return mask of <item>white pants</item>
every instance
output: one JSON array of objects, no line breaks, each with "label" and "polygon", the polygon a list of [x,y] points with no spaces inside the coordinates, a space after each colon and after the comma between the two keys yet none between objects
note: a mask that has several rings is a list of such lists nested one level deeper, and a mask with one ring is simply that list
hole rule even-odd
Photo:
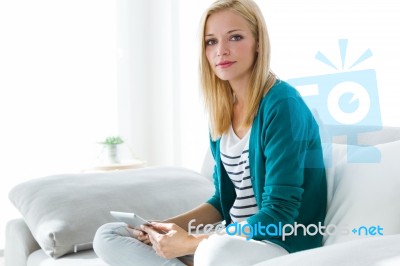
[{"label": "white pants", "polygon": [[129,229],[125,223],[109,223],[102,226],[97,230],[93,243],[94,252],[105,262],[111,266],[128,266],[132,265],[145,266],[182,266],[186,265],[178,259],[166,259],[157,255],[152,247],[143,243],[132,236]]},{"label": "white pants", "polygon": [[248,266],[280,256],[289,254],[286,250],[280,246],[270,242],[267,242],[251,240],[247,241],[244,237],[225,235],[219,235],[215,234],[206,239],[201,241],[195,253],[194,260],[194,265],[197,266]]},{"label": "white pants", "polygon": [[[180,260],[189,261],[193,260],[193,256],[188,256],[172,259],[165,259],[157,255],[151,246],[149,246],[132,237],[130,231],[124,223],[110,223],[102,226],[97,230],[94,240],[93,247],[97,255],[108,264],[111,266],[127,266],[131,265],[150,266],[181,266],[186,265]],[[276,244],[252,240],[248,241],[244,237],[224,235],[213,235],[201,242],[195,252],[194,259],[195,266],[222,266],[226,265],[233,266],[247,266],[279,256],[289,254],[286,250]]]}]

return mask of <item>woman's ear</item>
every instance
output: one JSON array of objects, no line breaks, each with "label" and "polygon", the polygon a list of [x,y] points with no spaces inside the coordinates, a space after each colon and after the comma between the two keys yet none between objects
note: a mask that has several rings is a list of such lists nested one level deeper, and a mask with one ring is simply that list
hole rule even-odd
[{"label": "woman's ear", "polygon": [[257,42],[257,46],[256,51],[258,54],[259,50],[259,42]]}]

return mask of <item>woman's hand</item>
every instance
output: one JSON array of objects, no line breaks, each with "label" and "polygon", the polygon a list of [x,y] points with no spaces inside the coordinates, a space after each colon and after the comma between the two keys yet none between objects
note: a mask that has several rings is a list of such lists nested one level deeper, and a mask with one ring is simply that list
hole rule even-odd
[{"label": "woman's hand", "polygon": [[151,245],[151,243],[148,234],[145,232],[144,231],[133,228],[128,225],[128,226],[130,229],[132,237],[135,237],[133,238],[137,239],[147,245]]},{"label": "woman's hand", "polygon": [[[130,228],[132,237],[133,237],[144,243],[144,244],[151,245],[151,243],[149,237],[147,233],[139,229],[134,228],[129,225],[128,224],[128,228]],[[162,222],[159,220],[150,220],[150,222]]]},{"label": "woman's hand", "polygon": [[190,234],[186,231],[177,225],[173,223],[160,223],[152,222],[151,225],[142,225],[141,228],[148,235],[153,248],[159,256],[168,259],[182,256],[194,253],[201,239],[199,239]]}]

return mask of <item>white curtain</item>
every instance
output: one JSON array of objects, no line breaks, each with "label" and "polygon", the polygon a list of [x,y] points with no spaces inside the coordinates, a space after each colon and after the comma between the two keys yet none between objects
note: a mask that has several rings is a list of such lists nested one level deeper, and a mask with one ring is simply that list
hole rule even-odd
[{"label": "white curtain", "polygon": [[7,195],[11,187],[23,181],[41,176],[66,172],[77,172],[93,163],[98,151],[96,142],[109,135],[117,133],[118,124],[117,107],[116,16],[116,5],[114,1],[100,0],[76,0],[64,1],[42,0],[33,1],[27,0],[18,0],[12,1],[0,0],[0,138],[2,142],[0,153],[1,178],[0,183],[0,249],[4,247],[4,231],[6,223],[9,219],[20,216],[9,202]]},{"label": "white curtain", "polygon": [[123,135],[128,136],[130,144],[139,156],[153,165],[171,164],[183,166],[199,170],[205,153],[208,147],[208,129],[204,109],[199,97],[197,68],[198,64],[198,26],[202,10],[212,1],[180,1],[176,0],[164,1],[159,0],[139,1],[119,0],[118,4],[119,32],[118,44],[120,53],[119,61],[119,114],[120,118],[119,128]]}]

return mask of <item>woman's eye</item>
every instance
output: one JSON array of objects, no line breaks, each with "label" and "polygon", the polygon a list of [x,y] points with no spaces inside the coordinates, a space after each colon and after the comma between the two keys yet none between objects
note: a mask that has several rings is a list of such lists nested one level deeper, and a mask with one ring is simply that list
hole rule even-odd
[{"label": "woman's eye", "polygon": [[231,37],[231,40],[234,41],[238,41],[242,39],[243,39],[243,37],[239,35],[235,35]]},{"label": "woman's eye", "polygon": [[205,42],[206,46],[208,46],[216,44],[216,40],[212,39],[207,40]]}]

